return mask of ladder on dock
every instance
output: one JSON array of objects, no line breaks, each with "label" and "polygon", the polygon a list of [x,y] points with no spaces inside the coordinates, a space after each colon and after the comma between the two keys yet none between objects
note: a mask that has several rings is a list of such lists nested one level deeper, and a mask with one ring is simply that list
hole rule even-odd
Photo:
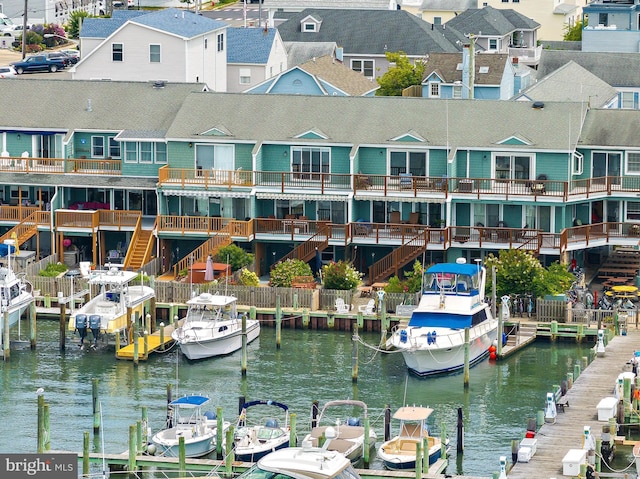
[{"label": "ladder on dock", "polygon": [[515,324],[515,330],[507,335],[507,342],[502,348],[500,357],[504,358],[516,352],[535,341],[537,334],[537,325],[533,323],[520,322]]},{"label": "ladder on dock", "polygon": [[160,329],[146,336],[146,339],[144,336],[138,337],[135,341],[116,351],[116,359],[134,360],[136,342],[137,342],[138,356],[137,360],[147,360],[150,354],[156,351],[167,350],[173,341],[171,334],[174,329],[174,325],[164,326],[164,340],[161,342]]}]

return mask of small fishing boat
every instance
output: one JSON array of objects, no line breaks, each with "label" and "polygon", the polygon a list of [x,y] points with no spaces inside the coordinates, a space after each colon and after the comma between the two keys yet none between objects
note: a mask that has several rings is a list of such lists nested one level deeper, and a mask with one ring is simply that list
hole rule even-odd
[{"label": "small fishing boat", "polygon": [[[288,406],[279,402],[268,400],[256,400],[244,404],[240,413],[234,439],[235,459],[245,462],[255,462],[269,453],[276,450],[289,447],[290,443],[290,431]],[[249,409],[258,406],[270,406],[280,408],[284,413],[284,419],[283,423],[279,423],[277,419],[273,417],[266,418],[263,424],[250,425],[247,421],[247,413]]]},{"label": "small fishing boat", "polygon": [[8,316],[8,324],[9,328],[17,324],[19,325],[20,318],[34,300],[31,284],[25,280],[24,274],[16,274],[11,265],[11,255],[16,252],[15,240],[5,240],[4,244],[0,244],[0,255],[3,259],[3,263],[0,267],[0,340],[4,340],[5,314]]},{"label": "small fishing boat", "polygon": [[302,447],[291,447],[278,450],[270,453],[261,459],[239,477],[241,479],[261,479],[277,477],[282,478],[311,479],[361,479],[349,460],[338,452],[314,447],[308,442],[303,442]]},{"label": "small fishing boat", "polygon": [[[188,309],[187,314],[181,326],[172,332],[172,338],[176,341],[184,355],[190,360],[194,360],[229,354],[234,352],[242,347],[243,324],[243,315],[239,315],[236,308],[237,298],[218,294],[203,293],[187,301]],[[258,320],[246,319],[247,344],[259,336],[260,330],[260,325]]]},{"label": "small fishing boat", "polygon": [[442,449],[441,439],[429,435],[427,420],[434,410],[426,407],[409,406],[399,408],[392,417],[400,422],[400,430],[398,435],[383,443],[378,450],[377,457],[382,460],[386,468],[392,470],[414,470],[416,466],[416,447],[418,443],[422,446],[427,438],[428,451],[423,452],[424,457],[428,456],[429,465],[433,464],[441,457]]},{"label": "small fishing boat", "polygon": [[121,337],[121,344],[128,344],[128,337],[126,331],[132,319],[136,318],[143,318],[145,313],[144,304],[156,295],[152,288],[142,284],[134,285],[133,281],[139,275],[134,272],[121,270],[115,267],[110,267],[109,269],[92,271],[88,282],[92,291],[94,285],[100,292],[70,316],[69,331],[77,330],[80,337],[79,347],[84,348],[84,340],[90,330],[93,337],[92,347],[96,347],[100,336],[105,334],[108,341],[118,333]]},{"label": "small fishing boat", "polygon": [[[321,437],[328,437],[327,429],[332,429],[335,433],[335,438],[327,445],[327,449],[339,452],[350,460],[354,464],[361,462],[364,456],[365,440],[365,433],[364,420],[367,416],[367,406],[363,401],[349,400],[336,400],[325,403],[316,419],[312,421],[312,428],[310,432],[302,441],[308,441],[314,446],[319,446]],[[373,428],[369,428],[368,435],[368,446],[371,450],[375,446],[377,435]],[[348,408],[352,416],[340,418],[336,417],[336,410],[346,411]],[[355,409],[358,415],[352,415]]]},{"label": "small fishing boat", "polygon": [[[147,452],[157,455],[169,457],[179,457],[179,440],[183,436],[185,447],[185,456],[194,458],[206,456],[216,448],[217,422],[216,414],[210,411],[202,412],[203,407],[210,402],[210,398],[200,395],[188,395],[172,401],[168,405],[170,409],[167,427],[154,434],[151,439],[151,446]],[[226,430],[230,426],[229,422],[225,422],[222,429]]]},{"label": "small fishing boat", "polygon": [[387,348],[401,351],[407,367],[411,373],[422,376],[458,371],[464,367],[465,359],[465,329],[469,328],[469,364],[473,365],[489,355],[489,347],[496,342],[498,334],[498,322],[492,315],[489,305],[485,301],[486,271],[484,267],[466,264],[462,258],[455,263],[436,264],[426,271],[423,280],[423,291],[419,305],[413,312],[408,324],[395,326],[387,343]]}]

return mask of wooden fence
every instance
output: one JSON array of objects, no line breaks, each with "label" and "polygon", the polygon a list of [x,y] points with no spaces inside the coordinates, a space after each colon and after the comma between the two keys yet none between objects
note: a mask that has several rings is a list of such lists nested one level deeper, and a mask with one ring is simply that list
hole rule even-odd
[{"label": "wooden fence", "polygon": [[536,314],[537,318],[531,318],[540,322],[550,322],[554,321],[563,322],[567,322],[568,312],[568,305],[566,301],[554,300],[536,299]]},{"label": "wooden fence", "polygon": [[[38,275],[39,271],[45,269],[49,264],[58,262],[55,255],[50,255],[36,262],[30,264],[25,267],[23,271],[28,276],[34,276]],[[16,272],[18,272],[17,261],[13,266]]]}]

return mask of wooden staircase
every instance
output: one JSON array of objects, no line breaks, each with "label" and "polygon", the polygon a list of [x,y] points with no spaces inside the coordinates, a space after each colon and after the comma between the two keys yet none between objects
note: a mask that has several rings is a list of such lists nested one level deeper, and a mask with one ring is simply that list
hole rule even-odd
[{"label": "wooden staircase", "polygon": [[50,220],[50,212],[44,211],[35,211],[21,222],[6,232],[4,235],[0,236],[0,244],[4,243],[5,240],[15,238],[17,248],[38,233],[38,224],[48,224]]},{"label": "wooden staircase", "polygon": [[146,230],[141,228],[142,218],[141,215],[138,219],[132,238],[124,260],[124,269],[130,271],[137,271],[151,259],[153,252],[155,242],[155,238],[153,235],[157,222],[151,230]]},{"label": "wooden staircase", "polygon": [[393,274],[398,275],[401,268],[421,255],[425,249],[428,241],[428,231],[424,230],[417,235],[409,240],[398,248],[394,249],[391,253],[379,260],[369,267],[369,276],[371,285],[376,282],[385,280]]},{"label": "wooden staircase", "polygon": [[218,231],[216,235],[210,238],[180,260],[174,265],[174,277],[177,277],[180,271],[188,268],[192,263],[205,262],[208,255],[215,256],[219,249],[232,243],[231,236],[231,227],[232,223],[227,223],[222,229]]},{"label": "wooden staircase", "polygon": [[310,238],[296,247],[286,255],[280,259],[279,263],[285,261],[288,259],[298,259],[305,262],[311,261],[316,255],[316,250],[321,252],[327,248],[329,244],[329,233],[328,226],[324,225],[319,227],[317,233]]}]

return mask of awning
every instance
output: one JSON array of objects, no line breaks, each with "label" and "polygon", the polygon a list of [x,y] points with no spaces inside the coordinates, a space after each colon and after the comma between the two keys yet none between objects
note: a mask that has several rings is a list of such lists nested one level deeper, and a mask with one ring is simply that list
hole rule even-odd
[{"label": "awning", "polygon": [[443,204],[447,201],[445,199],[417,197],[413,196],[409,197],[391,196],[357,195],[353,197],[355,201],[370,201],[403,202],[426,203]]},{"label": "awning", "polygon": [[316,201],[341,201],[345,202],[350,200],[350,195],[333,195],[293,193],[256,193],[256,199],[272,199],[293,200]]},{"label": "awning", "polygon": [[160,190],[163,195],[168,196],[176,196],[202,198],[249,198],[252,196],[251,191],[227,191],[205,190],[173,190]]}]

